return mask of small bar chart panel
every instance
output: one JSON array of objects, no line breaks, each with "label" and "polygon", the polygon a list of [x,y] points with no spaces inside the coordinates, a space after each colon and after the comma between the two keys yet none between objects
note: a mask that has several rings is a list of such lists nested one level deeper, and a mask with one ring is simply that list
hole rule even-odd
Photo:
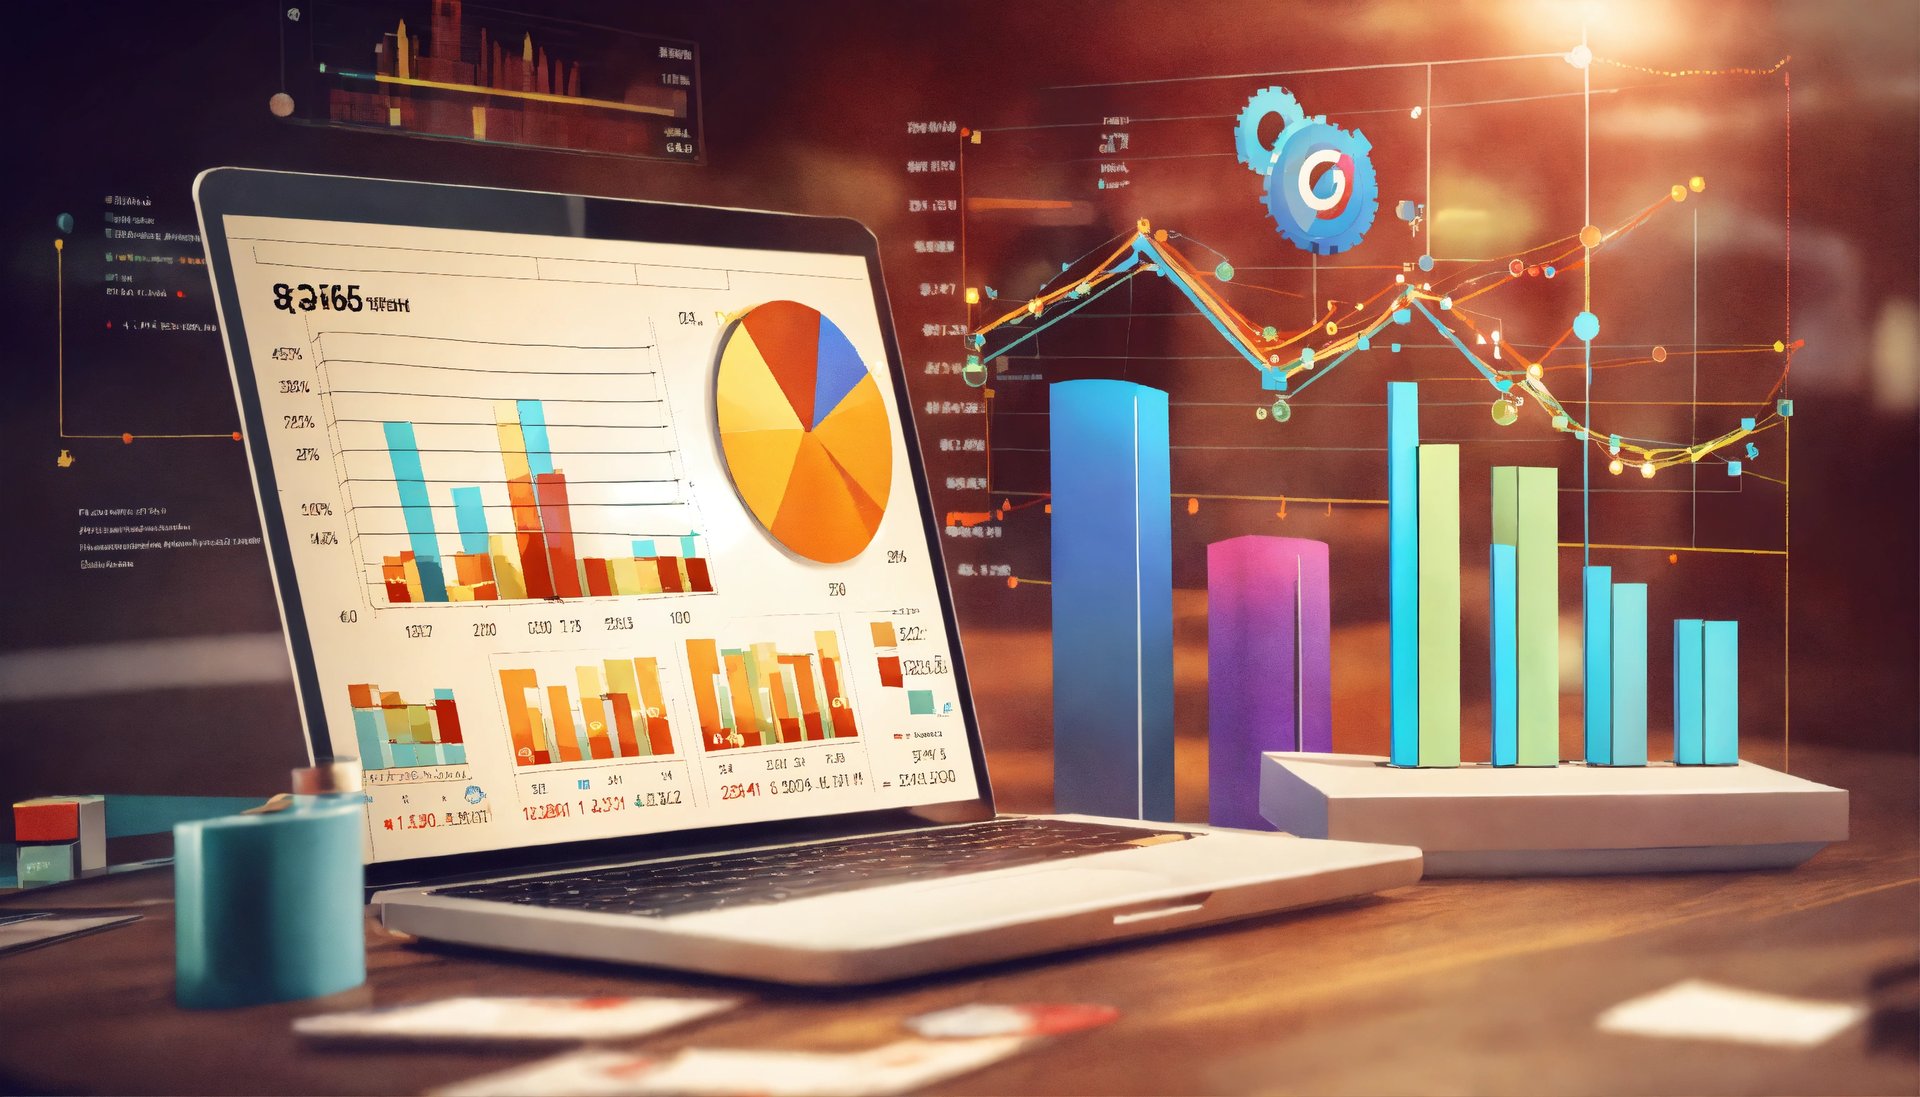
[{"label": "small bar chart panel", "polygon": [[[370,600],[375,607],[709,593],[715,589],[697,516],[685,492],[673,427],[648,348],[537,348],[335,333],[319,340],[324,424],[336,441],[353,539],[367,573]],[[493,392],[554,392],[548,397],[466,395],[475,372],[484,373]],[[597,382],[589,395],[578,391],[582,375]]]},{"label": "small bar chart panel", "polygon": [[857,737],[859,731],[838,634],[832,629],[813,630],[808,647],[762,639],[736,644],[701,638],[688,639],[685,648],[703,745],[707,752]]},{"label": "small bar chart panel", "polygon": [[431,701],[409,702],[397,691],[383,690],[374,683],[361,683],[348,686],[356,739],[364,770],[389,770],[420,766],[464,765],[467,759],[460,717],[452,689],[434,689]]},{"label": "small bar chart panel", "polygon": [[697,48],[693,43],[450,0],[320,0],[283,12],[283,78],[294,97],[294,114],[299,120],[436,138],[692,162],[701,159]]},{"label": "small bar chart panel", "polygon": [[535,667],[507,666],[497,671],[515,766],[523,768],[573,762],[656,758],[676,754],[674,731],[662,685],[659,659],[652,657],[581,660],[565,674],[541,674]]}]

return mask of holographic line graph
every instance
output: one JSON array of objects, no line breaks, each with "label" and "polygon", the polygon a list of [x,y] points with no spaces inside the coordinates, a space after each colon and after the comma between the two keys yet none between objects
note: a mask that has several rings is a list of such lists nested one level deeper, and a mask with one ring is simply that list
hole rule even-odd
[{"label": "holographic line graph", "polygon": [[[1607,232],[1593,228],[1489,261],[1501,267],[1483,271],[1476,265],[1440,283],[1409,284],[1404,275],[1355,305],[1343,324],[1330,306],[1312,326],[1289,332],[1256,323],[1208,285],[1208,277],[1172,243],[1180,234],[1140,221],[1133,236],[1088,269],[973,330],[967,337],[969,375],[985,379],[984,361],[1002,356],[1142,273],[1166,277],[1230,347],[1258,371],[1265,389],[1294,396],[1359,352],[1373,349],[1372,339],[1391,326],[1409,324],[1416,315],[1427,322],[1500,397],[1492,407],[1496,423],[1510,425],[1526,395],[1531,397],[1558,429],[1607,452],[1616,475],[1626,467],[1621,454],[1631,455],[1645,478],[1668,466],[1695,463],[1779,425],[1790,413],[1790,402],[1775,403],[1766,414],[1743,418],[1740,425],[1708,440],[1683,443],[1631,438],[1597,430],[1576,418],[1545,383],[1546,360],[1577,332],[1570,324],[1538,358],[1529,359],[1493,330],[1491,344],[1464,304],[1527,276],[1540,277],[1586,268],[1592,252],[1638,227],[1658,211],[1704,189],[1704,179],[1693,178]],[[1501,346],[1521,366],[1517,370],[1491,364],[1435,312],[1452,312],[1478,345]],[[1233,268],[1223,259],[1210,275],[1217,284],[1232,284]],[[1017,327],[1025,329],[988,350],[988,336]],[[1777,343],[1772,350],[1789,355],[1782,382],[1798,344]],[[1316,348],[1307,341],[1319,331],[1334,337]],[[1355,325],[1351,314],[1374,310]],[[1638,364],[1632,359],[1600,365]]]}]

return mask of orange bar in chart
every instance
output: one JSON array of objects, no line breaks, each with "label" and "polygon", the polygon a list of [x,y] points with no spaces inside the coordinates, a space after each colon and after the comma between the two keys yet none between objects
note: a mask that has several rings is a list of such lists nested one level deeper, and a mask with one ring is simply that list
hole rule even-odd
[{"label": "orange bar in chart", "polygon": [[719,704],[714,685],[721,671],[717,646],[714,640],[687,640],[686,645],[690,675],[695,685],[694,694],[697,719],[703,744],[709,749],[714,749],[725,740]]},{"label": "orange bar in chart", "polygon": [[540,718],[528,700],[529,691],[537,689],[538,683],[534,671],[516,669],[500,671],[501,687],[507,713],[510,740],[516,765],[523,766],[547,764],[549,760],[544,751],[535,751],[534,722]]},{"label": "orange bar in chart", "polygon": [[[620,729],[619,745],[621,757],[633,757],[650,751],[642,751],[637,738],[644,726],[644,715],[632,663],[621,660],[605,660],[603,665],[608,687],[608,703],[615,711],[616,726]],[[627,719],[620,719],[622,709]]]},{"label": "orange bar in chart", "polygon": [[582,561],[582,569],[588,594],[592,596],[607,596],[613,593],[610,577],[608,561],[601,558],[588,558]]},{"label": "orange bar in chart", "polygon": [[689,588],[694,592],[711,593],[713,589],[711,582],[707,560],[697,557],[688,557],[683,562],[687,571]]},{"label": "orange bar in chart", "polygon": [[528,460],[524,437],[515,404],[510,401],[500,401],[496,403],[497,429],[521,563],[521,571],[527,597],[542,599],[554,597],[555,593],[532,473]]},{"label": "orange bar in chart", "polygon": [[870,630],[873,646],[878,649],[889,649],[897,646],[897,633],[892,623],[884,620],[870,623]]},{"label": "orange bar in chart", "polygon": [[548,705],[550,714],[553,743],[560,761],[580,761],[581,757],[573,720],[572,708],[568,692],[565,686],[547,686]]},{"label": "orange bar in chart", "polygon": [[903,672],[900,658],[896,655],[886,655],[878,657],[877,661],[881,684],[886,687],[899,688],[904,686]]},{"label": "orange bar in chart", "polygon": [[853,737],[857,734],[851,702],[843,688],[840,654],[835,634],[830,631],[819,631],[814,635],[821,660],[821,673],[828,697],[834,738]]},{"label": "orange bar in chart", "polygon": [[728,653],[725,657],[727,680],[737,732],[744,736],[750,728],[760,732],[760,745],[770,742],[754,709],[754,684],[750,681],[743,653]]},{"label": "orange bar in chart", "polygon": [[657,658],[638,658],[633,663],[646,713],[645,726],[646,736],[653,755],[673,754],[674,747],[659,675]]},{"label": "orange bar in chart", "polygon": [[633,757],[639,753],[632,703],[628,695],[616,692],[609,692],[607,696],[608,708],[613,718],[621,757]]},{"label": "orange bar in chart", "polygon": [[788,668],[800,699],[801,717],[807,741],[825,739],[825,732],[819,709],[819,700],[814,688],[814,677],[811,660],[807,656],[781,655],[778,661]]},{"label": "orange bar in chart", "polygon": [[580,597],[582,591],[575,559],[573,533],[564,473],[556,471],[537,474],[535,478],[536,491],[555,590],[560,597]]},{"label": "orange bar in chart", "polygon": [[606,709],[598,674],[592,666],[576,667],[576,682],[581,700],[581,709],[586,729],[590,756],[595,759],[608,759],[615,756],[609,736],[611,721]]}]

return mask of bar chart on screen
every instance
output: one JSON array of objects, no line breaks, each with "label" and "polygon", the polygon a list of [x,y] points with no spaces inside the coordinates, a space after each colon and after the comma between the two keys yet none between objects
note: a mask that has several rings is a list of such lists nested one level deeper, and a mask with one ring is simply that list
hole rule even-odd
[{"label": "bar chart on screen", "polygon": [[740,640],[686,639],[685,649],[703,748],[709,753],[738,749],[854,739],[861,734],[838,627],[825,618],[819,624],[780,629],[784,636]]},{"label": "bar chart on screen", "polygon": [[373,683],[358,683],[348,686],[354,733],[363,768],[368,771],[392,771],[420,767],[465,766],[467,757],[460,714],[452,689],[433,688],[430,700],[409,700],[400,691],[386,690]]},{"label": "bar chart on screen", "polygon": [[[336,459],[350,543],[371,608],[710,593],[715,589],[699,517],[687,491],[673,423],[651,347],[528,346],[447,338],[327,332],[317,340],[322,423]],[[305,531],[312,545],[326,547],[337,536],[330,528]],[[328,504],[315,503],[312,518],[332,518]],[[318,446],[304,459],[321,460]]]}]

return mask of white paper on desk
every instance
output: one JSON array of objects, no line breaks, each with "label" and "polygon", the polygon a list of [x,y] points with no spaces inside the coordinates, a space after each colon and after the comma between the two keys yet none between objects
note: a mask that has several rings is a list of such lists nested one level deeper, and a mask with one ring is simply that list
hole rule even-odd
[{"label": "white paper on desk", "polygon": [[696,1020],[733,1007],[734,1001],[723,999],[645,997],[459,997],[394,1007],[307,1016],[294,1021],[294,1032],[314,1040],[384,1043],[558,1043],[620,1040],[644,1036]]},{"label": "white paper on desk", "polygon": [[1764,1045],[1805,1048],[1820,1045],[1863,1017],[1867,1011],[1863,1004],[1802,999],[1723,986],[1701,980],[1688,980],[1615,1006],[1602,1013],[1595,1024],[1603,1031],[1671,1038],[1720,1040]]},{"label": "white paper on desk", "polygon": [[995,1037],[969,1040],[904,1040],[859,1052],[803,1052],[692,1048],[664,1058],[611,1051],[583,1051],[555,1057],[523,1068],[488,1075],[436,1091],[436,1097],[726,1097],[745,1093],[770,1097],[878,1097],[906,1093],[983,1068],[1022,1049],[1032,1041],[1025,1037]]},{"label": "white paper on desk", "polygon": [[[137,920],[141,915],[111,912],[100,914],[89,914],[77,911],[55,911],[51,912],[30,912],[31,916],[15,918],[0,925],[0,954],[51,943],[64,938],[86,934]],[[24,912],[4,912],[15,914]]]}]

